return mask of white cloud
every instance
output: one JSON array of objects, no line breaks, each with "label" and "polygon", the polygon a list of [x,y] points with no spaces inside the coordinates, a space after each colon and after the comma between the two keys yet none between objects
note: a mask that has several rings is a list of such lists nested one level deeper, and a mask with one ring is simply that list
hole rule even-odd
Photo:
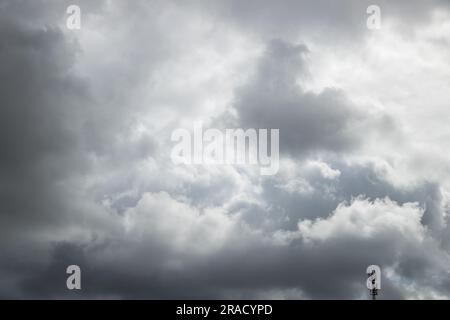
[{"label": "white cloud", "polygon": [[423,215],[423,209],[416,203],[407,203],[400,205],[387,198],[383,199],[377,199],[373,201],[359,197],[349,204],[341,203],[331,215],[331,216],[325,219],[318,219],[314,221],[308,220],[303,220],[298,223],[299,232],[304,239],[308,241],[331,241],[336,238],[347,237],[358,239],[375,239],[378,237],[390,237],[393,235],[406,241],[421,243],[424,239],[426,230],[421,223],[421,219]]},{"label": "white cloud", "polygon": [[228,216],[219,208],[207,208],[201,211],[181,201],[173,199],[170,195],[165,192],[158,193],[147,193],[143,195],[137,206],[125,212],[126,220],[127,237],[129,237],[135,241],[149,241],[159,243],[168,250],[177,253],[202,254],[210,253],[219,248],[228,240],[229,234],[234,224],[233,220]]}]

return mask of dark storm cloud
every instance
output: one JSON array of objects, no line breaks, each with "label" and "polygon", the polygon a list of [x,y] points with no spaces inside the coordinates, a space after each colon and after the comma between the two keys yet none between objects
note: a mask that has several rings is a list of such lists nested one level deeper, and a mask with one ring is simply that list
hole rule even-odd
[{"label": "dark storm cloud", "polygon": [[32,30],[19,24],[14,24],[2,21],[0,36],[2,40],[0,47],[0,58],[2,62],[0,69],[0,77],[4,80],[0,90],[0,147],[2,151],[0,155],[0,171],[2,187],[2,217],[9,214],[13,220],[36,206],[45,205],[46,193],[52,188],[54,183],[70,174],[66,169],[80,170],[83,166],[83,159],[78,153],[79,143],[74,134],[73,111],[82,106],[78,103],[86,103],[85,89],[81,83],[67,74],[77,49],[67,44],[61,32],[51,28]]},{"label": "dark storm cloud", "polygon": [[297,155],[301,154],[306,155],[312,152],[324,150],[334,152],[344,151],[356,146],[360,137],[356,128],[360,127],[366,116],[354,106],[340,89],[327,88],[318,94],[303,90],[300,82],[308,80],[308,68],[306,60],[308,49],[303,45],[294,45],[281,40],[273,40],[267,44],[266,52],[259,62],[255,74],[245,86],[237,91],[234,106],[237,111],[239,124],[243,127],[268,128],[275,128],[280,129],[280,151]]},{"label": "dark storm cloud", "polygon": [[[91,165],[92,156],[107,156],[113,163],[124,163],[128,160],[145,157],[154,150],[155,146],[151,137],[143,135],[132,144],[117,137],[116,129],[129,130],[129,118],[135,114],[130,110],[119,109],[119,95],[114,96],[114,104],[104,98],[99,99],[92,82],[74,75],[74,65],[83,53],[77,41],[62,31],[56,24],[66,18],[67,1],[3,1],[0,16],[0,57],[1,61],[0,76],[3,81],[0,90],[0,146],[3,151],[0,155],[1,197],[3,201],[2,217],[11,216],[7,219],[22,219],[24,214],[35,223],[47,224],[46,216],[51,216],[52,221],[65,218],[65,206],[70,199],[73,185],[68,179],[79,174],[87,174]],[[78,1],[85,11],[84,19],[100,10],[103,2]],[[119,75],[113,70],[109,80],[111,91],[119,91],[113,86],[121,86]],[[111,92],[100,92],[106,96]]]},{"label": "dark storm cloud", "polygon": [[[136,145],[130,145],[116,140],[110,129],[118,121],[106,121],[97,101],[93,99],[92,88],[89,82],[74,75],[73,68],[82,51],[77,42],[56,25],[65,19],[65,7],[63,1],[52,7],[49,1],[7,1],[2,3],[0,14],[0,77],[2,84],[0,88],[0,194],[0,233],[2,252],[0,263],[2,271],[0,295],[4,297],[28,295],[13,283],[20,283],[21,279],[34,276],[46,263],[53,246],[51,238],[59,238],[58,234],[74,231],[87,222],[93,228],[96,207],[91,198],[83,194],[82,178],[91,171],[93,154],[105,152],[106,148],[98,148],[93,152],[89,147],[94,138],[101,135],[111,158],[125,161],[131,157],[142,157],[151,152],[153,145],[150,138],[144,136],[136,141]],[[92,9],[96,6],[85,5],[83,9]],[[118,144],[122,149],[120,153],[116,151]],[[102,220],[102,227],[109,222]],[[125,117],[116,115],[116,119]],[[86,130],[91,125],[93,130]]]},{"label": "dark storm cloud", "polygon": [[[73,132],[75,128],[71,119],[72,111],[80,107],[79,102],[86,102],[85,87],[67,73],[74,60],[77,48],[66,41],[61,31],[53,27],[32,28],[2,11],[0,21],[0,76],[2,84],[0,88],[0,183],[0,215],[2,258],[0,262],[3,277],[16,280],[30,271],[34,264],[39,264],[46,251],[33,237],[44,230],[50,230],[67,220],[63,213],[67,209],[66,200],[68,196],[66,185],[57,185],[74,172],[83,170],[85,163],[83,158],[79,153],[79,144]],[[19,295],[18,288],[5,280],[2,284],[0,294],[5,297]]]}]

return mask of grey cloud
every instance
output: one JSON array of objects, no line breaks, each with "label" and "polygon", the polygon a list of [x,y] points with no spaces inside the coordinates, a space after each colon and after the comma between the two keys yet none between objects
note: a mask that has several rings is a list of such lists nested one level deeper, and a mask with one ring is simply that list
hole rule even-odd
[{"label": "grey cloud", "polygon": [[[58,246],[51,265],[31,281],[25,282],[25,287],[32,292],[44,294],[48,297],[65,296],[75,298],[79,295],[64,292],[62,285],[64,279],[53,276],[64,266],[76,260],[82,265],[86,275],[86,289],[84,297],[165,298],[224,298],[244,292],[250,297],[256,296],[260,290],[290,290],[299,287],[304,297],[328,299],[333,298],[364,298],[366,291],[364,284],[366,266],[376,261],[384,268],[393,267],[407,285],[408,280],[425,279],[430,269],[434,269],[436,274],[442,274],[442,270],[434,266],[434,259],[441,256],[438,266],[445,264],[445,257],[433,243],[427,240],[422,245],[418,239],[421,234],[402,235],[402,228],[410,223],[400,221],[400,226],[393,225],[387,229],[375,227],[375,236],[355,236],[343,230],[332,235],[331,239],[322,241],[311,246],[299,239],[287,245],[274,245],[255,235],[249,235],[243,230],[236,230],[224,247],[205,256],[192,253],[177,256],[171,253],[169,233],[158,239],[162,240],[158,245],[149,238],[142,238],[139,245],[125,238],[78,246],[63,244]],[[393,299],[406,297],[399,286],[383,278],[383,299]],[[178,268],[166,264],[170,261],[182,263]],[[441,285],[433,282],[434,291]],[[163,219],[154,222],[164,224]],[[386,213],[378,212],[380,216]]]},{"label": "grey cloud", "polygon": [[234,105],[240,125],[244,127],[267,128],[275,128],[280,129],[280,151],[297,155],[301,154],[306,155],[319,151],[339,152],[353,148],[359,143],[356,129],[366,120],[365,115],[352,105],[344,93],[338,89],[328,88],[317,94],[312,92],[306,91],[296,82],[308,81],[308,73],[306,57],[308,51],[305,45],[293,45],[281,40],[273,40],[268,45],[265,53],[258,65],[255,74],[246,85],[237,91]]},{"label": "grey cloud", "polygon": [[357,1],[350,0],[338,1],[328,0],[310,1],[306,0],[260,1],[253,0],[244,2],[232,0],[233,1],[211,1],[206,5],[200,1],[198,5],[209,13],[217,15],[234,25],[266,40],[276,37],[291,41],[306,36],[320,36],[323,41],[333,45],[342,41],[351,47],[355,39],[360,39],[369,32],[366,26],[367,15],[366,11],[369,6],[374,4],[380,6],[383,19],[393,19],[404,26],[403,30],[405,34],[409,32],[408,28],[413,25],[417,26],[424,25],[428,22],[435,9],[448,10],[448,2],[443,0],[437,0],[429,2],[404,0],[398,1],[390,1],[382,0],[374,2],[369,0]]},{"label": "grey cloud", "polygon": [[[205,4],[205,9],[189,4],[139,1],[133,4],[82,1],[87,31],[98,26],[108,36],[90,39],[92,46],[84,47],[80,37],[57,28],[64,22],[64,2],[40,1],[2,1],[0,7],[0,149],[0,248],[0,297],[12,298],[188,298],[273,297],[279,295],[297,298],[365,298],[365,268],[373,262],[393,271],[398,281],[384,274],[382,298],[410,298],[423,291],[426,297],[450,294],[445,266],[448,258],[445,197],[442,182],[423,179],[410,187],[395,185],[369,162],[356,164],[346,160],[359,153],[370,134],[384,139],[398,133],[398,120],[383,114],[378,120],[370,117],[364,108],[352,102],[352,93],[331,87],[318,93],[306,91],[303,85],[313,77],[308,68],[308,55],[314,54],[314,46],[297,43],[302,32],[310,40],[327,32],[330,36],[314,40],[324,44],[334,36],[337,43],[346,37],[363,36],[365,2],[345,1],[278,2],[230,1]],[[289,160],[300,169],[267,179],[233,168],[174,167],[168,159],[171,127],[197,113],[197,99],[178,88],[159,93],[166,80],[188,74],[160,67],[183,65],[186,51],[201,50],[197,27],[185,28],[190,16],[209,18],[208,40],[218,35],[215,28],[227,27],[251,40],[256,33],[263,34],[256,42],[267,47],[256,64],[256,68],[245,84],[236,85],[230,106],[235,113],[205,115],[220,125],[281,129],[282,160]],[[414,1],[390,6],[386,13],[405,23],[416,19],[425,24],[433,6]],[[83,292],[70,292],[65,289],[65,268],[70,264],[80,264],[83,274]],[[316,169],[304,169],[308,161],[320,159],[337,172],[327,176]],[[363,215],[368,211],[388,222],[390,212],[398,213],[399,222],[385,226]],[[335,228],[344,221],[362,231],[366,227],[374,232],[366,236]],[[165,21],[175,12],[182,12],[187,21]],[[350,219],[341,212],[350,206],[356,213]],[[320,228],[322,222],[334,232],[324,235]],[[352,199],[362,195],[371,200],[356,202]],[[425,213],[421,221],[415,216],[422,207]],[[164,124],[157,116],[171,114]],[[386,198],[397,202],[389,205],[378,199]],[[170,37],[182,31],[182,37]],[[436,9],[444,3],[435,1]]]},{"label": "grey cloud", "polygon": [[46,192],[54,192],[52,184],[71,174],[65,169],[82,170],[86,162],[78,152],[79,142],[74,134],[75,127],[72,121],[72,111],[87,101],[84,85],[66,74],[67,66],[70,66],[74,53],[65,43],[63,35],[56,29],[30,30],[22,26],[3,23],[1,30],[2,45],[0,55],[3,62],[0,71],[2,79],[7,79],[1,89],[0,132],[0,146],[3,151],[0,156],[0,173],[2,177],[2,200],[4,214],[14,217],[18,216],[21,207],[27,211],[47,199]]}]

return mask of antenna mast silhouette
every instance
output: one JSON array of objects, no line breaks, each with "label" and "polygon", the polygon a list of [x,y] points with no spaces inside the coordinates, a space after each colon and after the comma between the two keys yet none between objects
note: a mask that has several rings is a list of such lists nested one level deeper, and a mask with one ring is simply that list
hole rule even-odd
[{"label": "antenna mast silhouette", "polygon": [[[373,288],[369,289],[369,293],[371,297],[371,300],[376,300],[376,296],[378,295],[378,291],[376,283],[376,277],[373,277],[372,281],[371,279],[372,287]],[[374,269],[373,271],[367,274],[370,278],[370,276],[374,276],[376,272]]]}]

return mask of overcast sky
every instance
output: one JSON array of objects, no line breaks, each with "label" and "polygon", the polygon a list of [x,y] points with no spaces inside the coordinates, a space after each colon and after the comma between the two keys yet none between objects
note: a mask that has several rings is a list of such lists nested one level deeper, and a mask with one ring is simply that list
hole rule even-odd
[{"label": "overcast sky", "polygon": [[[222,1],[0,0],[0,298],[203,298],[326,299],[367,299],[366,267],[374,263],[382,268],[381,299],[450,298],[450,229],[447,224],[450,199],[450,2],[442,0],[377,1],[226,0]],[[211,128],[276,128],[280,130],[280,169],[275,176],[261,176],[254,166],[220,165],[175,165],[171,160],[171,134],[175,128],[191,128],[196,120]],[[67,265],[78,264],[82,271],[82,291],[70,291],[66,289]],[[81,7],[81,30],[68,30],[66,8],[73,3]],[[381,30],[368,30],[366,8],[373,3],[381,7]]]}]

